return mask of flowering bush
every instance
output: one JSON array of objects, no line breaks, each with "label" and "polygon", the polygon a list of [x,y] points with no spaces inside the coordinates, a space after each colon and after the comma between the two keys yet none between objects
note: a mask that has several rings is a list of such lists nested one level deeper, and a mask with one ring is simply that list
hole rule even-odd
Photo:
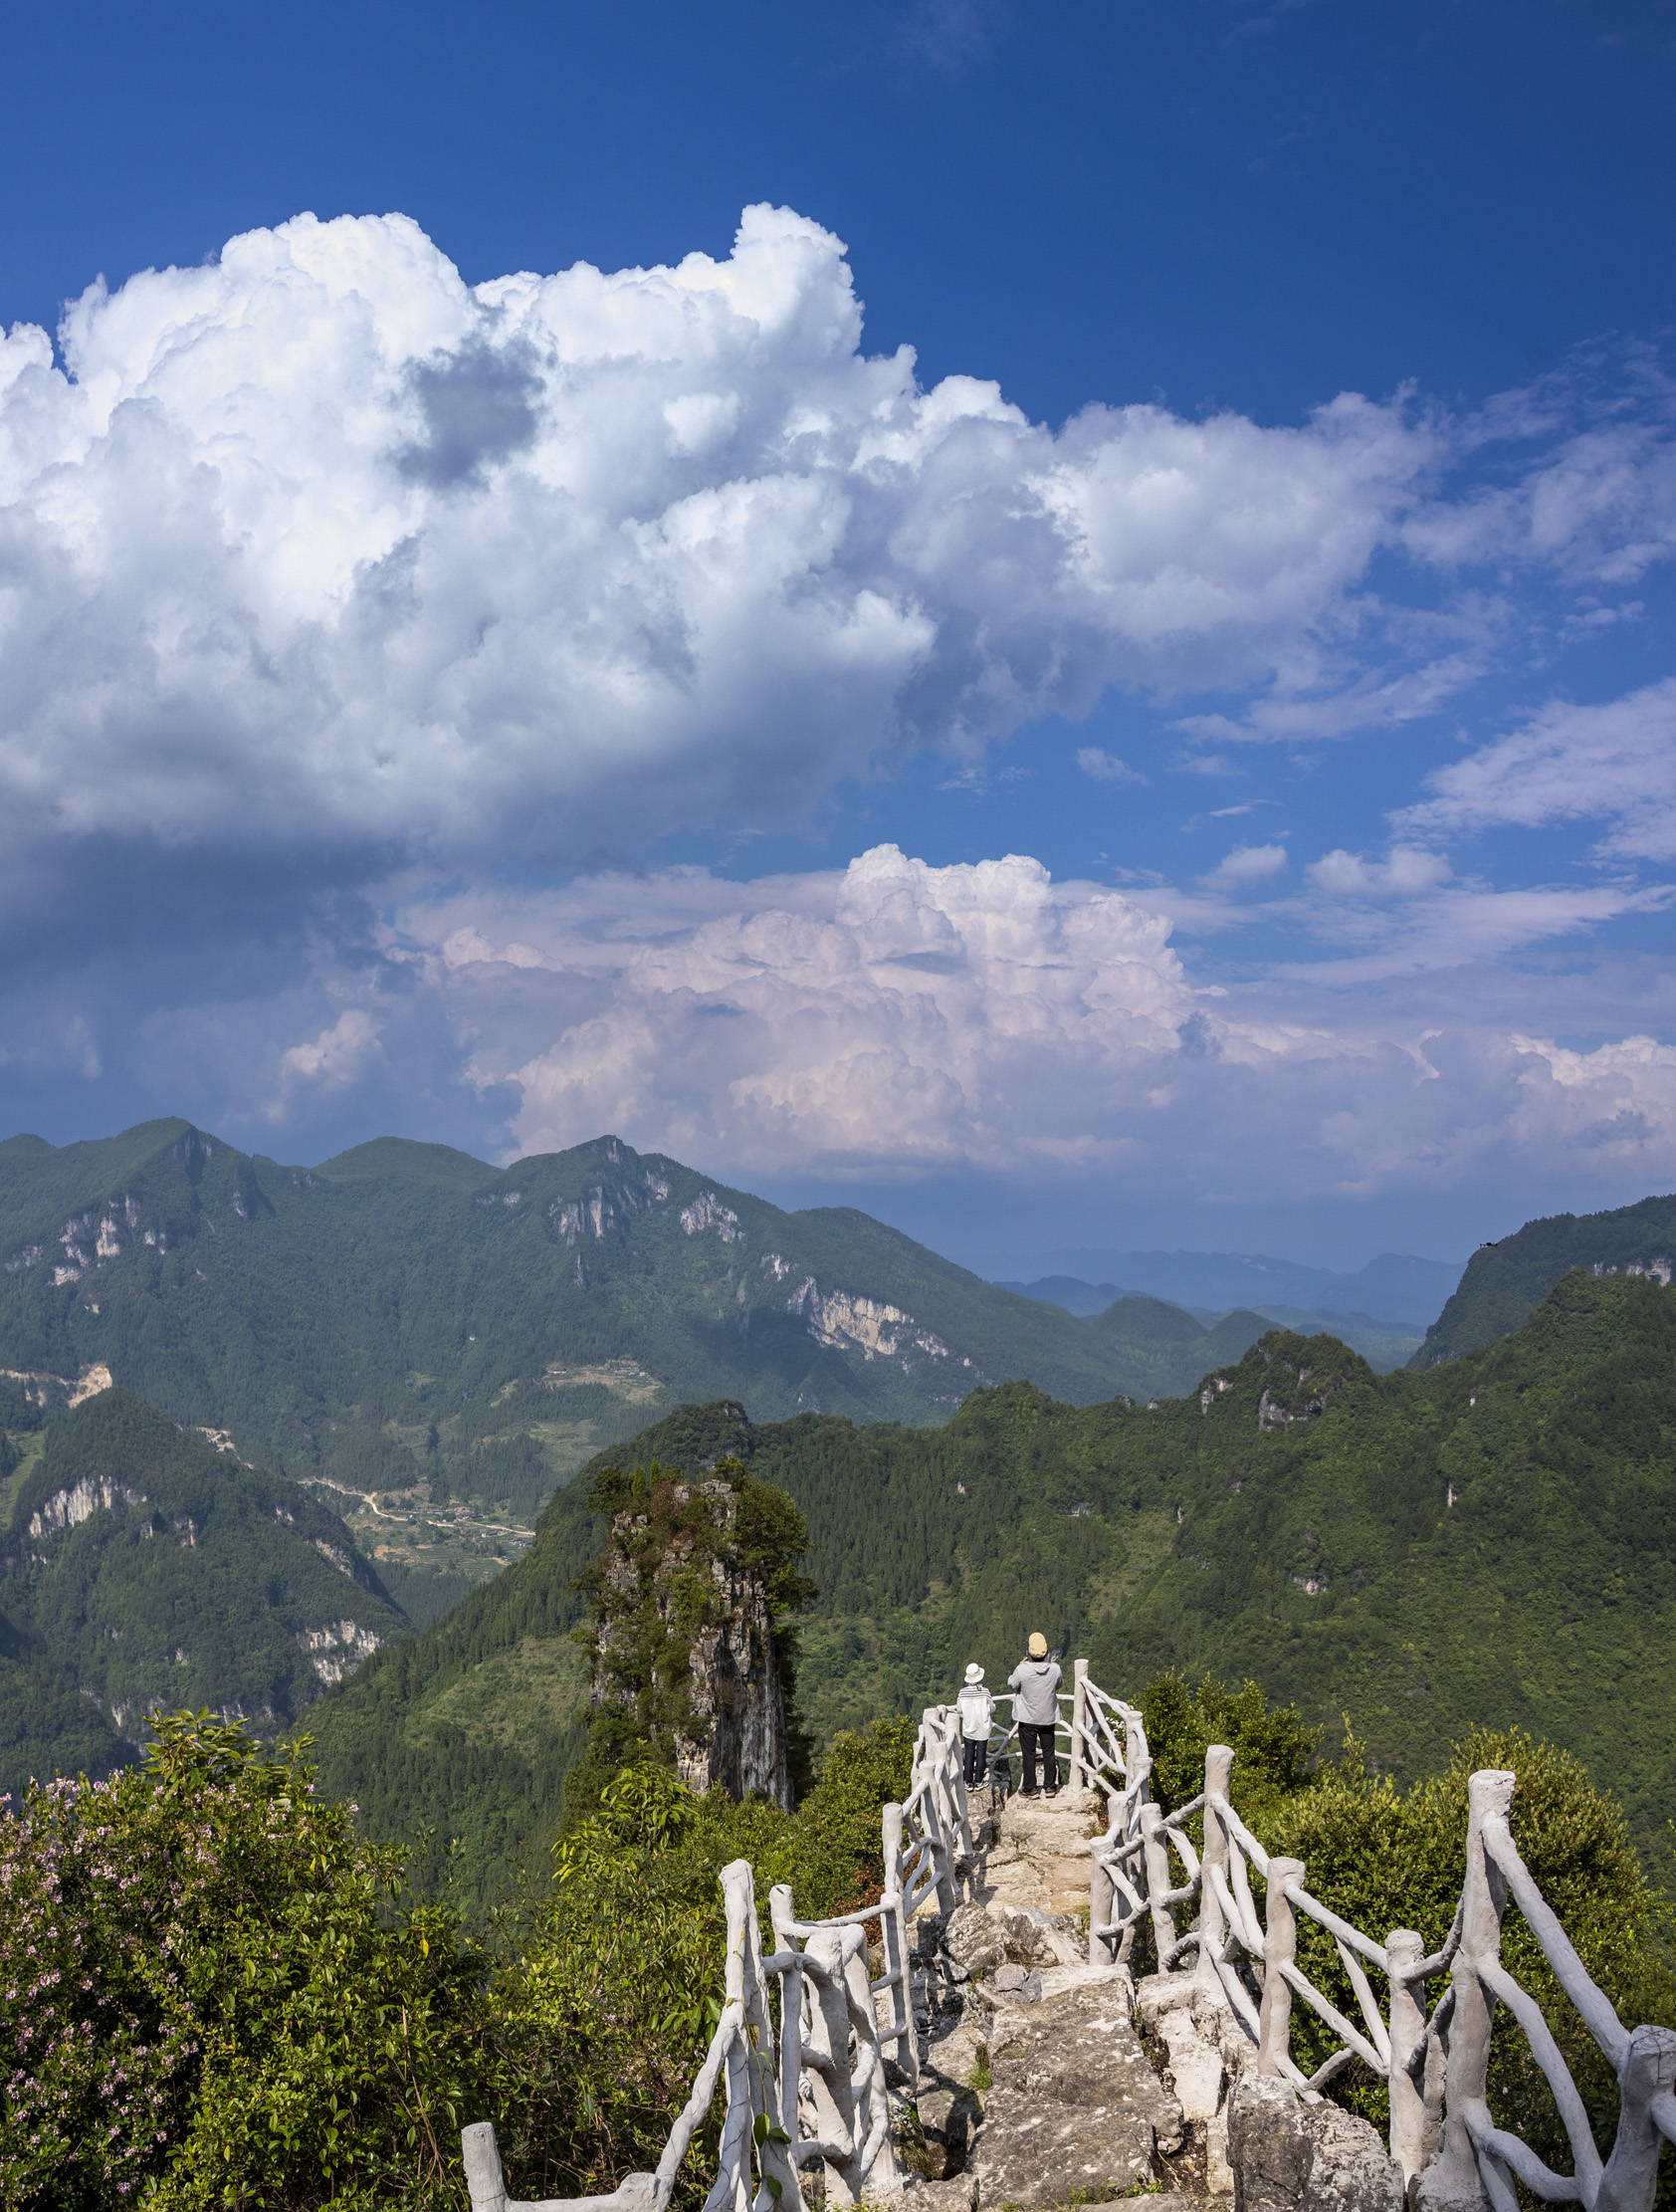
[{"label": "flowering bush", "polygon": [[460,2120],[490,2100],[493,2065],[480,1962],[462,1943],[450,1912],[405,1898],[401,1855],[356,1841],[350,1808],[315,1799],[302,1743],[278,1754],[209,1714],[162,1717],[146,1762],[102,1783],[60,1781],[33,1789],[0,1829],[0,2201],[23,2212],[78,2212],[139,2200],[164,2212],[219,2206],[297,2209],[455,2195]]}]

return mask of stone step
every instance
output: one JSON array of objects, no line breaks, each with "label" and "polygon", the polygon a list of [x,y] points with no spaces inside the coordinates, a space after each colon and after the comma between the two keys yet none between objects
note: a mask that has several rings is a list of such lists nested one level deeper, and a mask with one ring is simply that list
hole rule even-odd
[{"label": "stone step", "polygon": [[[914,1981],[923,2052],[918,2109],[923,2136],[909,2162],[927,2177],[913,2182],[909,2202],[927,2212],[1059,2212],[1059,2208],[1129,2197],[1158,2212],[1228,2212],[1231,2191],[1242,2212],[1403,2212],[1401,2175],[1368,2123],[1317,2097],[1256,2076],[1249,2040],[1229,2012],[1196,1989],[1191,1973],[1148,1977],[1137,1992],[1126,1969],[1081,1963],[1082,1929],[1036,1902],[1002,1901],[991,1887],[947,1916],[921,1921]],[[1082,1809],[1033,1807],[1010,1825],[1019,1864],[1038,1870],[1051,1855],[1072,1856],[1089,1816]]]},{"label": "stone step", "polygon": [[1029,2004],[1010,2006],[996,2017],[989,2046],[990,2089],[982,2096],[982,2116],[969,2157],[981,2205],[1015,2205],[1025,2212],[1116,2196],[1156,2182],[1159,2154],[1179,2150],[1185,2137],[1181,2108],[1156,2076],[1131,2023],[1127,1980],[1110,1974]]}]

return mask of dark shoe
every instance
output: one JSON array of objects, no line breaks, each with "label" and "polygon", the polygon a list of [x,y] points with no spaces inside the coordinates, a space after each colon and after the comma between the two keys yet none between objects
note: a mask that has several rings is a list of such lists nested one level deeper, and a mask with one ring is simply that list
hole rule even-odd
[{"label": "dark shoe", "polygon": [[1056,1798],[1060,1794],[1060,1790],[1058,1786],[1047,1788],[1045,1794],[1048,1799]]}]

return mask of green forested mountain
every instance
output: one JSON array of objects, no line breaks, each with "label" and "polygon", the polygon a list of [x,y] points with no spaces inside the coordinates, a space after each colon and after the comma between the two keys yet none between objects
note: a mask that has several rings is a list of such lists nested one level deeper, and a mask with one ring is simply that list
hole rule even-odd
[{"label": "green forested mountain", "polygon": [[[646,1432],[619,1455],[692,1467],[731,1451],[796,1499],[813,1540],[808,1566],[823,1592],[804,1630],[803,1705],[818,1731],[948,1694],[968,1658],[1003,1678],[1032,1627],[1069,1640],[1111,1688],[1134,1687],[1169,1665],[1246,1676],[1329,1724],[1347,1714],[1378,1763],[1407,1775],[1426,1769],[1469,1725],[1521,1723],[1566,1743],[1628,1802],[1640,1835],[1656,1846],[1676,1805],[1676,1753],[1668,1729],[1669,1682],[1676,1677],[1676,1296],[1649,1279],[1570,1274],[1518,1333],[1431,1373],[1378,1376],[1335,1339],[1272,1332],[1188,1399],[1146,1407],[1061,1405],[1025,1383],[974,1393],[942,1429],[861,1428],[829,1415],[752,1425],[735,1403],[686,1410]],[[582,1657],[567,1637],[581,1610],[572,1582],[601,1541],[577,1483],[552,1498],[529,1553],[434,1631],[380,1655],[315,1714],[328,1777],[386,1834],[428,1822],[464,1840],[474,1880],[551,1835],[563,1772],[582,1742]]]},{"label": "green forested mountain", "polygon": [[152,1709],[212,1706],[272,1729],[290,1724],[313,1698],[407,1625],[337,1517],[296,1482],[252,1468],[117,1388],[51,1417],[14,1379],[4,1386],[12,1437],[0,1498],[0,1789],[17,1792],[31,1776],[84,1768],[98,1775],[134,1756]]},{"label": "green forested mountain", "polygon": [[1456,1358],[1520,1327],[1562,1276],[1575,1267],[1601,1274],[1647,1274],[1668,1285],[1676,1265],[1676,1196],[1652,1196],[1632,1206],[1582,1217],[1566,1214],[1530,1221],[1514,1234],[1479,1248],[1411,1363],[1418,1369]]},{"label": "green forested mountain", "polygon": [[181,1122],[155,1122],[107,1142],[54,1148],[33,1137],[0,1146],[0,1366],[73,1378],[96,1362],[177,1420],[223,1430],[247,1458],[356,1494],[344,1508],[415,1487],[525,1515],[591,1452],[684,1401],[735,1396],[760,1420],[808,1411],[920,1423],[943,1420],[970,1389],[1024,1376],[1070,1403],[1180,1390],[1262,1329],[1255,1317],[1231,1317],[1214,1343],[1192,1317],[1149,1299],[1125,1299],[1093,1323],[995,1288],[860,1213],[836,1208],[788,1214],[660,1156],[639,1156],[612,1138],[500,1171],[444,1147],[380,1139],[309,1171],[243,1155]]}]

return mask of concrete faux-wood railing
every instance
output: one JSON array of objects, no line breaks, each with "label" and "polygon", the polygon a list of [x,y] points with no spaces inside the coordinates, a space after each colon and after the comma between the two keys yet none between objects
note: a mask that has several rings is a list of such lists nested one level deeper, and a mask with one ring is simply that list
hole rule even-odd
[{"label": "concrete faux-wood railing", "polygon": [[[1166,1973],[1191,1951],[1195,1981],[1250,2039],[1257,2072],[1320,2091],[1355,2058],[1389,2087],[1389,2147],[1418,2206],[1517,2212],[1516,2180],[1545,2201],[1581,2203],[1586,2212],[1651,2212],[1663,2145],[1676,2142],[1676,2028],[1624,2025],[1588,1973],[1521,1857],[1508,1824],[1518,1776],[1488,1769],[1471,1776],[1464,1889],[1448,1939],[1429,1957],[1416,1930],[1395,1927],[1379,1942],[1344,1919],[1305,1887],[1305,1863],[1266,1852],[1231,1804],[1234,1752],[1209,1746],[1201,1794],[1166,1813],[1149,1800],[1152,1762],[1139,1712],[1088,1683],[1086,1757],[1108,1796],[1110,1827],[1091,1849],[1090,1957],[1116,1964],[1128,1957],[1141,1922],[1150,1922],[1156,1959]],[[1525,1917],[1557,1980],[1619,2081],[1619,2112],[1611,2154],[1602,2161],[1579,2093],[1541,2008],[1500,1963],[1501,1925],[1510,1894]],[[1549,2086],[1572,2151],[1572,2173],[1556,2173],[1517,2135],[1494,2125],[1486,2098],[1496,2005],[1506,2006]],[[1297,1964],[1297,1920],[1304,1915],[1330,1934],[1356,1999],[1358,2021],[1338,2009]],[[1308,2078],[1290,2056],[1293,2001],[1302,2001],[1342,2042]],[[1447,1974],[1449,1982],[1428,2017],[1426,1984]],[[1196,1850],[1185,1823],[1202,1813],[1202,1850]],[[1367,1970],[1384,1977],[1388,1997],[1382,2012]],[[1264,1882],[1264,1913],[1258,1917],[1251,1873]],[[1192,1926],[1178,1932],[1177,1912],[1196,1905]]]},{"label": "concrete faux-wood railing", "polygon": [[[1587,1972],[1519,1854],[1508,1822],[1517,1776],[1487,1770],[1471,1777],[1464,1888],[1449,1938],[1429,1957],[1417,1932],[1395,1927],[1378,1943],[1306,1889],[1304,1863],[1268,1853],[1233,1809],[1233,1751],[1209,1746],[1201,1793],[1167,1812],[1152,1800],[1152,1763],[1141,1711],[1096,1686],[1080,1659],[1061,1707],[1072,1805],[1104,1793],[1110,1822],[1091,1845],[1089,1963],[1118,1972],[1147,1924],[1161,1974],[1176,1972],[1191,1953],[1191,1985],[1245,2038],[1256,2071],[1312,2092],[1358,2058],[1390,2089],[1390,2147],[1416,2204],[1434,2212],[1518,2212],[1517,2181],[1546,2201],[1581,2203],[1585,2212],[1651,2212],[1663,2144],[1676,2142],[1676,2029],[1653,2025],[1627,2030]],[[751,1867],[740,1860],[723,1871],[729,1933],[725,2008],[699,2076],[654,2174],[631,2175],[609,2196],[519,2203],[507,2197],[492,2125],[468,2126],[462,2140],[474,2212],[665,2212],[695,2135],[720,2091],[726,2098],[717,2172],[704,2212],[793,2212],[799,2168],[824,2165],[829,2201],[853,2203],[899,2190],[885,2053],[892,2047],[899,2089],[913,2095],[919,2076],[907,1928],[928,1902],[953,1909],[973,1859],[956,1711],[936,1706],[922,1716],[907,1801],[883,1809],[885,1890],[876,1905],[825,1921],[798,1921],[787,1887],[770,1891],[771,1955],[761,1951]],[[1601,2159],[1577,2089],[1539,2006],[1500,1964],[1501,1919],[1511,1895],[1619,2085],[1619,2114],[1611,2154]],[[1496,2006],[1509,2011],[1551,2089],[1572,2149],[1573,2172],[1556,2173],[1519,2136],[1495,2126],[1486,2097]],[[1355,1997],[1360,2022],[1338,2009],[1296,1963],[1300,1914],[1331,1934]],[[1342,2042],[1308,2078],[1290,2056],[1294,2000],[1311,2009]],[[867,1929],[878,1922],[883,1973],[869,1976]],[[995,1727],[990,1755],[1003,1768],[1015,1727]],[[1428,2016],[1426,1984],[1447,1974],[1449,1983]],[[1264,1884],[1264,1912],[1256,1911],[1252,1874]],[[1382,2011],[1368,1969],[1387,1984]],[[1187,1830],[1202,1814],[1202,1846]]]},{"label": "concrete faux-wood railing", "polygon": [[[481,2121],[463,2130],[462,2147],[473,2212],[664,2212],[695,2136],[720,2092],[726,2097],[716,2179],[705,2212],[798,2212],[798,2168],[824,2165],[829,2201],[852,2202],[899,2189],[885,2052],[890,2047],[901,2085],[911,2097],[920,2080],[907,1927],[928,1902],[952,1911],[972,1847],[957,1717],[949,1707],[927,1709],[918,1732],[908,1797],[882,1810],[885,1886],[876,1905],[811,1923],[797,1919],[789,1886],[775,1886],[768,1896],[775,1951],[762,1953],[752,1868],[740,1859],[722,1871],[729,1933],[724,2009],[691,2095],[653,2174],[632,2174],[609,2196],[524,2201],[508,2198],[493,2124]],[[877,1922],[884,1971],[869,1975],[869,1929]],[[815,2132],[801,2131],[805,2105],[813,2114]]]}]

